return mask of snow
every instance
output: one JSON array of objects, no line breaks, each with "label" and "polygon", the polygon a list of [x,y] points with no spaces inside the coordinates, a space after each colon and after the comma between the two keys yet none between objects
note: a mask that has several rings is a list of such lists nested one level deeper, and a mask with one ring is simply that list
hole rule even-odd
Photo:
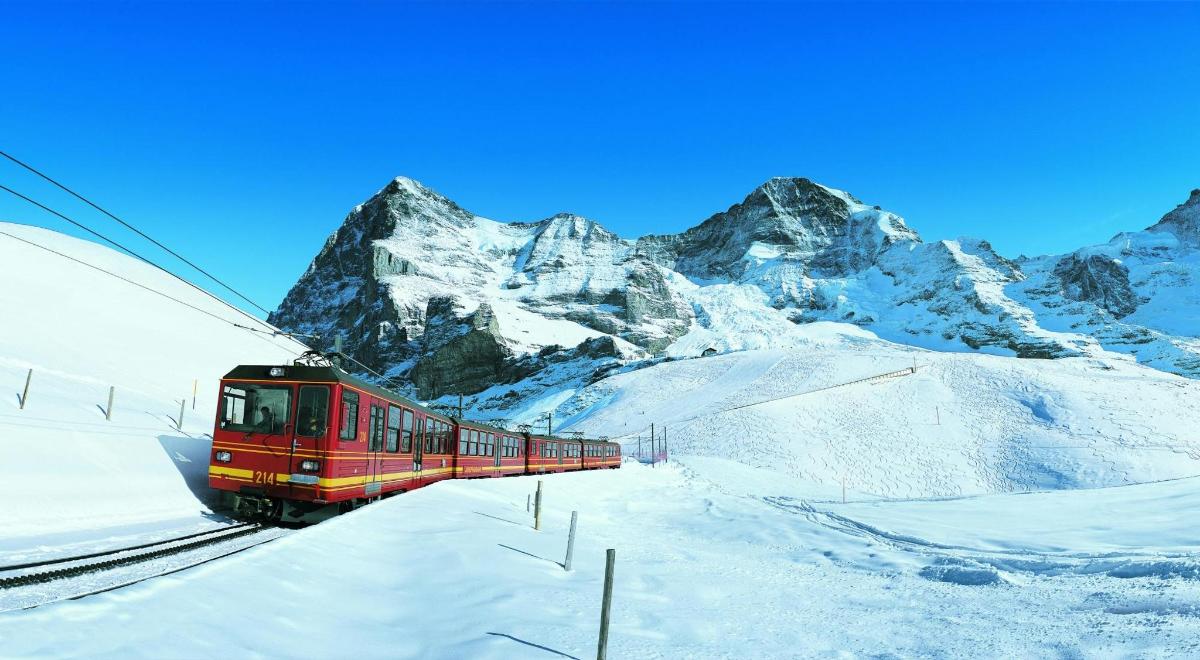
[{"label": "snow", "polygon": [[[596,363],[552,365],[530,386],[518,416],[552,406],[557,421],[588,432],[622,437],[628,454],[651,423],[667,428],[672,463],[650,467],[627,460],[620,470],[442,483],[381,502],[232,557],[109,593],[0,614],[0,654],[9,657],[191,658],[198,657],[590,657],[595,649],[605,548],[617,549],[609,658],[877,657],[1100,657],[1200,655],[1200,535],[1193,524],[1200,467],[1200,384],[1110,355],[1050,361],[927,351],[888,342],[855,325],[830,322],[798,325],[760,304],[761,288],[735,285],[718,297],[680,284],[690,303],[707,311],[706,336],[693,328],[673,359],[587,383]],[[198,529],[222,521],[208,506],[204,479],[218,376],[238,362],[285,363],[299,347],[288,340],[248,332],[0,235],[0,305],[21,311],[21,322],[0,324],[0,385],[18,393],[28,367],[36,369],[28,407],[20,411],[14,395],[0,401],[0,478],[7,488],[0,510],[0,564],[107,547]],[[233,313],[152,269],[89,243],[25,226],[0,226],[221,315]],[[542,531],[534,531],[524,502],[540,478],[546,492]],[[581,516],[572,573],[561,568],[572,510]],[[688,350],[722,339],[726,355],[684,359]],[[118,387],[112,422],[101,412],[110,383]],[[188,397],[182,432],[170,419]],[[189,400],[193,379],[201,381],[194,413]]]},{"label": "snow", "polygon": [[[663,363],[609,377],[583,389],[554,412],[572,430],[619,437],[631,447],[639,434],[648,440],[650,422],[668,430],[670,446],[679,452],[733,459],[752,466],[769,466],[812,484],[837,484],[845,480],[857,490],[893,498],[950,496],[1045,489],[1104,487],[1200,474],[1200,405],[1200,382],[1149,369],[1125,359],[1020,360],[1001,357],[917,350],[877,340],[835,335],[788,349],[754,350]],[[855,382],[878,375],[904,372],[916,366],[916,373],[874,382]]]},{"label": "snow", "polygon": [[[249,332],[116,278],[0,234],[0,309],[20,311],[0,324],[0,386],[7,390],[0,402],[0,482],[6,484],[1,547],[12,547],[15,537],[37,544],[35,537],[80,529],[156,521],[171,525],[209,511],[192,490],[205,486],[209,448],[204,433],[211,433],[219,378],[237,363],[286,364],[303,348],[290,339]],[[53,249],[179,299],[217,317],[245,325],[258,324],[158,270],[98,245],[37,228],[0,222],[0,231]],[[33,371],[28,403],[21,411],[18,399],[30,367]],[[111,422],[105,420],[109,386],[116,388]],[[181,399],[186,399],[183,432],[174,429]],[[191,408],[194,383],[197,408]]]},{"label": "snow", "polygon": [[[861,506],[802,499],[803,491],[738,479],[739,491],[727,492],[720,462],[708,460],[706,475],[676,464],[653,468],[627,462],[619,471],[546,476],[543,530],[534,532],[523,501],[535,486],[534,477],[444,483],[380,503],[220,562],[104,595],[0,616],[6,656],[175,658],[204,656],[337,657],[589,657],[595,649],[605,548],[617,549],[609,658],[720,658],[858,655],[978,657],[1190,654],[1199,651],[1194,553],[1161,555],[1156,548],[1123,571],[1102,531],[1141,536],[1146,528],[1087,506],[1090,492],[1055,493],[1073,517],[1040,507],[1036,518],[1056,520],[1053,550],[1036,538],[1021,546],[1031,524],[1016,525],[1015,541],[1004,548],[976,547],[978,530],[937,529],[949,548],[903,534],[941,520],[942,502],[886,503],[901,521],[896,529],[855,524]],[[1169,484],[1106,491],[1109,502],[1135,512],[1196,504],[1193,485]],[[982,513],[1036,505],[1027,495],[967,499]],[[1151,543],[1196,545],[1197,534],[1178,523],[1145,539]],[[580,511],[573,572],[562,569],[570,510]],[[1061,570],[1062,562],[1086,566],[1095,557],[1106,570]],[[1001,568],[980,559],[994,554],[1007,558]]]}]

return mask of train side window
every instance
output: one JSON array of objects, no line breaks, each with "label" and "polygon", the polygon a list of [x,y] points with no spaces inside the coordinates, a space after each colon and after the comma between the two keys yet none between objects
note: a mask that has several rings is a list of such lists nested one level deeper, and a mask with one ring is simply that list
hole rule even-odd
[{"label": "train side window", "polygon": [[423,427],[423,443],[424,447],[423,451],[426,453],[432,453],[433,451],[434,421],[425,417]]},{"label": "train side window", "polygon": [[343,390],[342,396],[341,413],[341,422],[339,438],[346,441],[354,441],[357,436],[358,421],[359,399],[358,393],[346,390]]},{"label": "train side window", "polygon": [[323,437],[328,429],[328,404],[329,392],[327,387],[321,386],[302,386],[300,390],[298,407],[297,428],[296,435],[304,437]]},{"label": "train side window", "polygon": [[399,432],[401,421],[401,409],[393,405],[389,405],[388,413],[386,439],[386,451],[393,453],[397,452],[399,447]]},{"label": "train side window", "polygon": [[412,448],[414,425],[414,417],[412,411],[405,409],[403,412],[403,422],[401,438],[401,453],[410,453]]},{"label": "train side window", "polygon": [[466,429],[460,428],[459,439],[459,449],[458,451],[459,455],[467,455],[468,449],[469,431]]}]

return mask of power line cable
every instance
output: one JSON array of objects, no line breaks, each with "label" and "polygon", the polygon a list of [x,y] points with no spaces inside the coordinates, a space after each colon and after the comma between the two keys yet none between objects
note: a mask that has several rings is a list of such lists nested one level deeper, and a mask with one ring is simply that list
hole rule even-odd
[{"label": "power line cable", "polygon": [[[56,255],[68,260],[100,272],[132,285],[170,300],[200,313],[237,328],[254,333],[261,338],[265,335],[276,336],[289,336],[281,331],[270,331],[243,325],[198,307],[167,294],[100,267],[45,246],[7,232],[0,230],[0,234],[20,242]],[[272,342],[277,348],[284,348]]]},{"label": "power line cable", "polygon": [[[0,189],[5,191],[81,229],[137,259],[175,278],[230,308],[264,326],[268,330],[261,330],[233,322],[158,291],[93,265],[40,245],[5,232],[0,233],[20,241],[58,255],[117,278],[195,310],[239,328],[267,335],[285,337],[301,345],[306,351],[312,349],[293,334],[281,331],[223,300],[204,289],[155,263],[137,252],[75,220],[64,214],[0,183]],[[395,387],[401,387],[395,380],[376,371],[348,355],[340,354],[364,370]],[[4,152],[0,150],[0,154],[27,167]],[[60,184],[38,173],[65,190],[71,191]],[[147,237],[151,241],[170,252],[168,248]]]},{"label": "power line cable", "polygon": [[109,217],[170,254],[199,272],[251,305],[266,314],[271,312],[264,308],[211,273],[119,217],[63,184],[28,164],[1,150],[0,155],[33,173]]},{"label": "power line cable", "polygon": [[280,331],[264,321],[235,306],[197,285],[161,266],[131,249],[60,212],[0,183],[0,189],[13,195],[81,229],[154,268],[161,271],[209,297],[223,305],[265,327],[270,334],[287,337],[309,350],[308,346],[291,335]]}]

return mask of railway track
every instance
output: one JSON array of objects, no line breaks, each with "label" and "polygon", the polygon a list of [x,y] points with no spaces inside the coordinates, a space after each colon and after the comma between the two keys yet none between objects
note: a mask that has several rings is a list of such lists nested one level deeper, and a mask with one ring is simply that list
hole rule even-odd
[{"label": "railway track", "polygon": [[286,536],[291,531],[256,523],[241,523],[157,541],[85,554],[10,565],[0,567],[0,611],[31,608],[57,601],[76,599],[128,586],[153,578],[171,574],[241,552]]}]

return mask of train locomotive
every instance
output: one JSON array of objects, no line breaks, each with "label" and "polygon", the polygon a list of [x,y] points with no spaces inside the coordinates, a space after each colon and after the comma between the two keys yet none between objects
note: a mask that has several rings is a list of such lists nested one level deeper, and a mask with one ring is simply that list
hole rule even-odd
[{"label": "train locomotive", "polygon": [[621,467],[620,444],[600,440],[572,439],[512,431],[442,414],[349,374],[332,365],[297,364],[292,366],[243,365],[235,368],[222,378],[209,467],[209,485],[222,493],[223,504],[243,517],[314,522],[379,498],[425,486],[444,479],[486,478]]}]

